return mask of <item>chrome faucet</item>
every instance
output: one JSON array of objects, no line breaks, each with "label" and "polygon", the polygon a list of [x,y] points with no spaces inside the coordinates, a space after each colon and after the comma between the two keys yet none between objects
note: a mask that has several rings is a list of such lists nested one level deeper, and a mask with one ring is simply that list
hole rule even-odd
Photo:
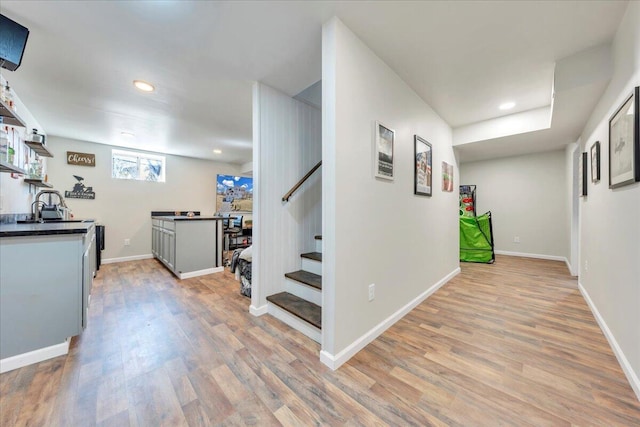
[{"label": "chrome faucet", "polygon": [[[68,209],[64,199],[59,191],[53,190],[42,190],[36,194],[35,200],[32,204],[33,217],[36,222],[41,222],[40,214],[40,210],[37,208],[42,204],[46,204],[39,200],[41,195],[45,194],[49,194],[49,204],[52,204],[51,195],[53,194],[58,197],[60,202],[60,206],[64,207],[64,208]],[[35,204],[35,209],[33,208]]]}]

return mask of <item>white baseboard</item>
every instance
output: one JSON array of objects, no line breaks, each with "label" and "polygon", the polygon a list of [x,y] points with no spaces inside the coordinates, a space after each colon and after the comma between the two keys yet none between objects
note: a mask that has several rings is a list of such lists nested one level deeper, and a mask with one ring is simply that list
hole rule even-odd
[{"label": "white baseboard", "polygon": [[336,355],[333,355],[324,350],[320,352],[320,361],[334,371],[367,345],[374,340],[386,330],[402,318],[446,283],[461,272],[460,267],[459,266],[435,284],[408,303],[403,307],[373,328]]},{"label": "white baseboard", "polygon": [[205,275],[222,272],[224,271],[224,266],[219,266],[221,267],[217,267],[200,270],[184,273],[178,273],[177,276],[180,279],[186,279]]},{"label": "white baseboard", "polygon": [[250,305],[250,313],[256,317],[261,316],[268,313],[268,305],[264,305],[259,307],[253,306],[255,305]]},{"label": "white baseboard", "polygon": [[513,256],[531,258],[550,260],[559,261],[565,262],[569,271],[571,271],[570,263],[566,257],[550,255],[539,254],[525,253],[499,250],[495,250],[494,253],[498,255]]},{"label": "white baseboard", "polygon": [[587,292],[580,282],[578,282],[578,286],[581,293],[587,303],[609,343],[629,382],[639,401],[640,401],[640,380],[638,376],[634,371],[612,333]]},{"label": "white baseboard", "polygon": [[113,258],[103,259],[100,264],[107,264],[123,262],[133,261],[137,260],[152,259],[154,255],[150,254],[143,254],[145,255],[140,255],[124,257]]},{"label": "white baseboard", "polygon": [[321,342],[321,330],[296,316],[279,307],[272,303],[268,303],[268,313],[279,320],[319,343]]},{"label": "white baseboard", "polygon": [[70,342],[70,337],[65,342],[14,356],[13,356],[0,360],[0,374],[26,366],[63,355],[68,353]]}]

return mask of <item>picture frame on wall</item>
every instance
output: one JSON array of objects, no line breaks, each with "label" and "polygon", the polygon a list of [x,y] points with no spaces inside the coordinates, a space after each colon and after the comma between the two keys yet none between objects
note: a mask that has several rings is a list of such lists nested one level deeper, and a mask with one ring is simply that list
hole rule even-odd
[{"label": "picture frame on wall", "polygon": [[591,163],[591,180],[594,184],[600,181],[600,142],[596,141],[591,147],[590,151]]},{"label": "picture frame on wall", "polygon": [[579,195],[582,197],[587,195],[588,171],[588,153],[583,151],[579,164]]},{"label": "picture frame on wall", "polygon": [[442,192],[453,192],[454,184],[454,169],[453,165],[443,161],[442,164]]},{"label": "picture frame on wall", "polygon": [[432,145],[427,141],[417,135],[414,135],[414,157],[415,161],[414,170],[414,195],[432,196]]},{"label": "picture frame on wall", "polygon": [[381,178],[387,180],[394,180],[394,153],[395,131],[378,121],[375,122],[374,145],[374,176],[377,178]]},{"label": "picture frame on wall", "polygon": [[632,94],[613,115],[609,122],[609,188],[612,189],[631,184],[640,180],[640,122],[639,124],[640,91],[640,87],[635,87]]}]

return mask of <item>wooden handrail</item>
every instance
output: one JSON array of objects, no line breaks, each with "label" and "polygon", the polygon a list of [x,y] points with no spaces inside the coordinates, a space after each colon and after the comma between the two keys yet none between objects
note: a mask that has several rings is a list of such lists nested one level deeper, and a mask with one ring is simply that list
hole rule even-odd
[{"label": "wooden handrail", "polygon": [[320,161],[300,180],[282,197],[282,201],[284,202],[288,202],[290,198],[293,194],[322,164],[322,161]]}]

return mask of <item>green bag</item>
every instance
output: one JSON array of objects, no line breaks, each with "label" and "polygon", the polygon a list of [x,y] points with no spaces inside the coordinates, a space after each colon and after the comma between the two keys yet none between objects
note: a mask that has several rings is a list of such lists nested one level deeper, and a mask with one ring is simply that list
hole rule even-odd
[{"label": "green bag", "polygon": [[489,263],[493,263],[495,258],[492,231],[491,211],[485,214],[477,217],[470,217],[462,216],[459,218],[460,224],[460,261],[468,262]]}]

